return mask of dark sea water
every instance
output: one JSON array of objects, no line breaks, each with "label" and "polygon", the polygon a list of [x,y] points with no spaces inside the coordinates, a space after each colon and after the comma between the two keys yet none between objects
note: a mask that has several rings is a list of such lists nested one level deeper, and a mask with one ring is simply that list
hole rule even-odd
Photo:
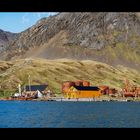
[{"label": "dark sea water", "polygon": [[101,128],[99,127],[111,128],[115,127],[120,128],[120,127],[129,128],[140,127],[140,103],[136,102],[55,102],[33,101],[0,101],[0,128],[45,128],[76,128]]}]

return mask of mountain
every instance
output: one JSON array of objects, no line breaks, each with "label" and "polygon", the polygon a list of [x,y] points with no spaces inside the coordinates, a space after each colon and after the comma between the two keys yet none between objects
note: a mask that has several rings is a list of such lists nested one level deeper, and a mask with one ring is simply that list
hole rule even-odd
[{"label": "mountain", "polygon": [[39,21],[32,27],[24,31],[9,45],[1,56],[7,60],[19,58],[25,58],[32,57],[52,59],[65,58],[75,59],[79,60],[83,60],[87,59],[94,60],[106,63],[111,65],[115,65],[119,64],[130,67],[138,69],[140,68],[140,33],[140,13],[133,13],[129,12],[125,13],[117,12],[82,12],[84,13],[79,12],[67,13],[64,12],[50,17],[44,18]]},{"label": "mountain", "polygon": [[14,40],[17,34],[15,33],[7,32],[0,29],[0,52],[7,46],[10,41]]},{"label": "mountain", "polygon": [[107,85],[114,88],[120,89],[124,87],[124,82],[125,78],[129,79],[132,84],[137,86],[140,85],[140,72],[130,68],[118,65],[119,66],[115,67],[99,62],[91,60],[84,60],[78,61],[80,60],[62,59],[53,60],[39,59],[33,59],[29,58],[27,59],[23,59],[8,61],[0,61],[0,90],[1,92],[0,97],[1,96],[4,89],[5,93],[10,91],[10,95],[11,95],[11,91],[17,90],[18,86],[18,84],[24,85],[28,84],[28,75],[30,74],[31,85],[32,84],[48,84],[50,89],[54,91],[56,93],[61,93],[61,85],[63,81],[76,80],[87,80],[91,82],[91,85],[96,86],[103,85]]},{"label": "mountain", "polygon": [[140,40],[140,13],[102,12],[93,13],[89,12],[74,12],[72,13],[59,13],[56,15],[41,19],[36,24],[24,31],[18,34],[14,37],[7,34],[0,35],[1,40],[5,40],[3,49],[0,52],[0,86],[1,84],[0,90],[12,90],[17,88],[17,84],[20,83],[23,85],[28,84],[28,74],[30,74],[32,79],[32,84],[41,84],[48,83],[50,87],[57,93],[61,93],[61,83],[66,80],[81,80],[81,79],[90,81],[92,85],[107,85],[118,89],[123,88],[123,82],[124,78],[128,78],[133,85],[140,85]]}]

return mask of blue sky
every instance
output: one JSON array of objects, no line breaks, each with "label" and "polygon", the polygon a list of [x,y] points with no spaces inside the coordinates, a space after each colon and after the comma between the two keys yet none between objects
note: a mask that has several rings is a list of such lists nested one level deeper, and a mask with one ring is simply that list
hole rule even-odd
[{"label": "blue sky", "polygon": [[9,31],[14,33],[18,33],[25,30],[26,29],[30,27],[35,24],[38,20],[44,17],[48,17],[48,16],[56,14],[56,12],[0,12],[0,29],[1,29],[5,31]]}]

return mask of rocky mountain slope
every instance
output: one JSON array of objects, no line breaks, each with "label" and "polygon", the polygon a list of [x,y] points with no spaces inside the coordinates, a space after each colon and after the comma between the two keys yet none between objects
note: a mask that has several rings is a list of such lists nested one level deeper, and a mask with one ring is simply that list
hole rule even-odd
[{"label": "rocky mountain slope", "polygon": [[140,67],[140,32],[140,14],[138,13],[100,12],[96,12],[92,13],[88,12],[75,12],[71,13],[60,13],[56,15],[46,18],[44,18],[39,21],[33,26],[20,34],[5,50],[1,55],[3,59],[10,60],[10,59],[23,58],[33,57],[53,59],[60,58],[81,59],[85,60],[86,59],[94,60],[106,63],[113,65],[121,64],[125,66],[129,66],[130,67],[139,69]]},{"label": "rocky mountain slope", "polygon": [[61,85],[63,81],[76,80],[86,80],[90,81],[92,86],[99,85],[107,85],[111,87],[119,89],[123,88],[125,78],[129,79],[131,84],[136,85],[140,85],[140,72],[130,68],[121,66],[119,65],[116,67],[90,60],[82,60],[82,61],[66,59],[49,60],[43,59],[31,59],[27,58],[29,59],[14,60],[10,61],[0,61],[0,93],[2,93],[2,91],[10,91],[10,94],[15,92],[13,91],[18,89],[18,84],[24,85],[28,84],[28,76],[30,73],[31,84],[43,84],[47,83],[49,84],[49,88],[55,92],[56,93],[61,93]]},{"label": "rocky mountain slope", "polygon": [[0,51],[2,51],[7,45],[8,47],[8,43],[13,40],[14,40],[17,35],[17,34],[9,32],[4,31],[0,29]]}]

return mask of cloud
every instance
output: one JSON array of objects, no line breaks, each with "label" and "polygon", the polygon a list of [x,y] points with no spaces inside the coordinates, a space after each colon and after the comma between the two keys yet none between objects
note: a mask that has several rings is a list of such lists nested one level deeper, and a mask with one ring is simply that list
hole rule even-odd
[{"label": "cloud", "polygon": [[56,12],[37,12],[36,14],[38,18],[41,18],[45,16],[45,17],[52,16],[58,13]]},{"label": "cloud", "polygon": [[[23,14],[23,16],[22,16],[22,24],[28,24],[29,22],[33,22],[31,20],[34,20],[39,18],[40,19],[44,17],[49,17],[49,16],[52,16],[58,13],[57,12],[35,12],[35,13],[28,13],[27,11],[25,14]],[[34,16],[32,17],[32,16]],[[35,17],[33,18],[33,17]]]},{"label": "cloud", "polygon": [[29,23],[30,19],[29,16],[28,18],[29,13],[25,13],[22,17],[22,22],[23,24],[28,23]]},{"label": "cloud", "polygon": [[58,13],[56,12],[48,12],[48,16],[52,16]]},{"label": "cloud", "polygon": [[40,17],[41,19],[42,15],[46,15],[46,13],[44,12],[37,12],[36,14],[39,19]]}]

